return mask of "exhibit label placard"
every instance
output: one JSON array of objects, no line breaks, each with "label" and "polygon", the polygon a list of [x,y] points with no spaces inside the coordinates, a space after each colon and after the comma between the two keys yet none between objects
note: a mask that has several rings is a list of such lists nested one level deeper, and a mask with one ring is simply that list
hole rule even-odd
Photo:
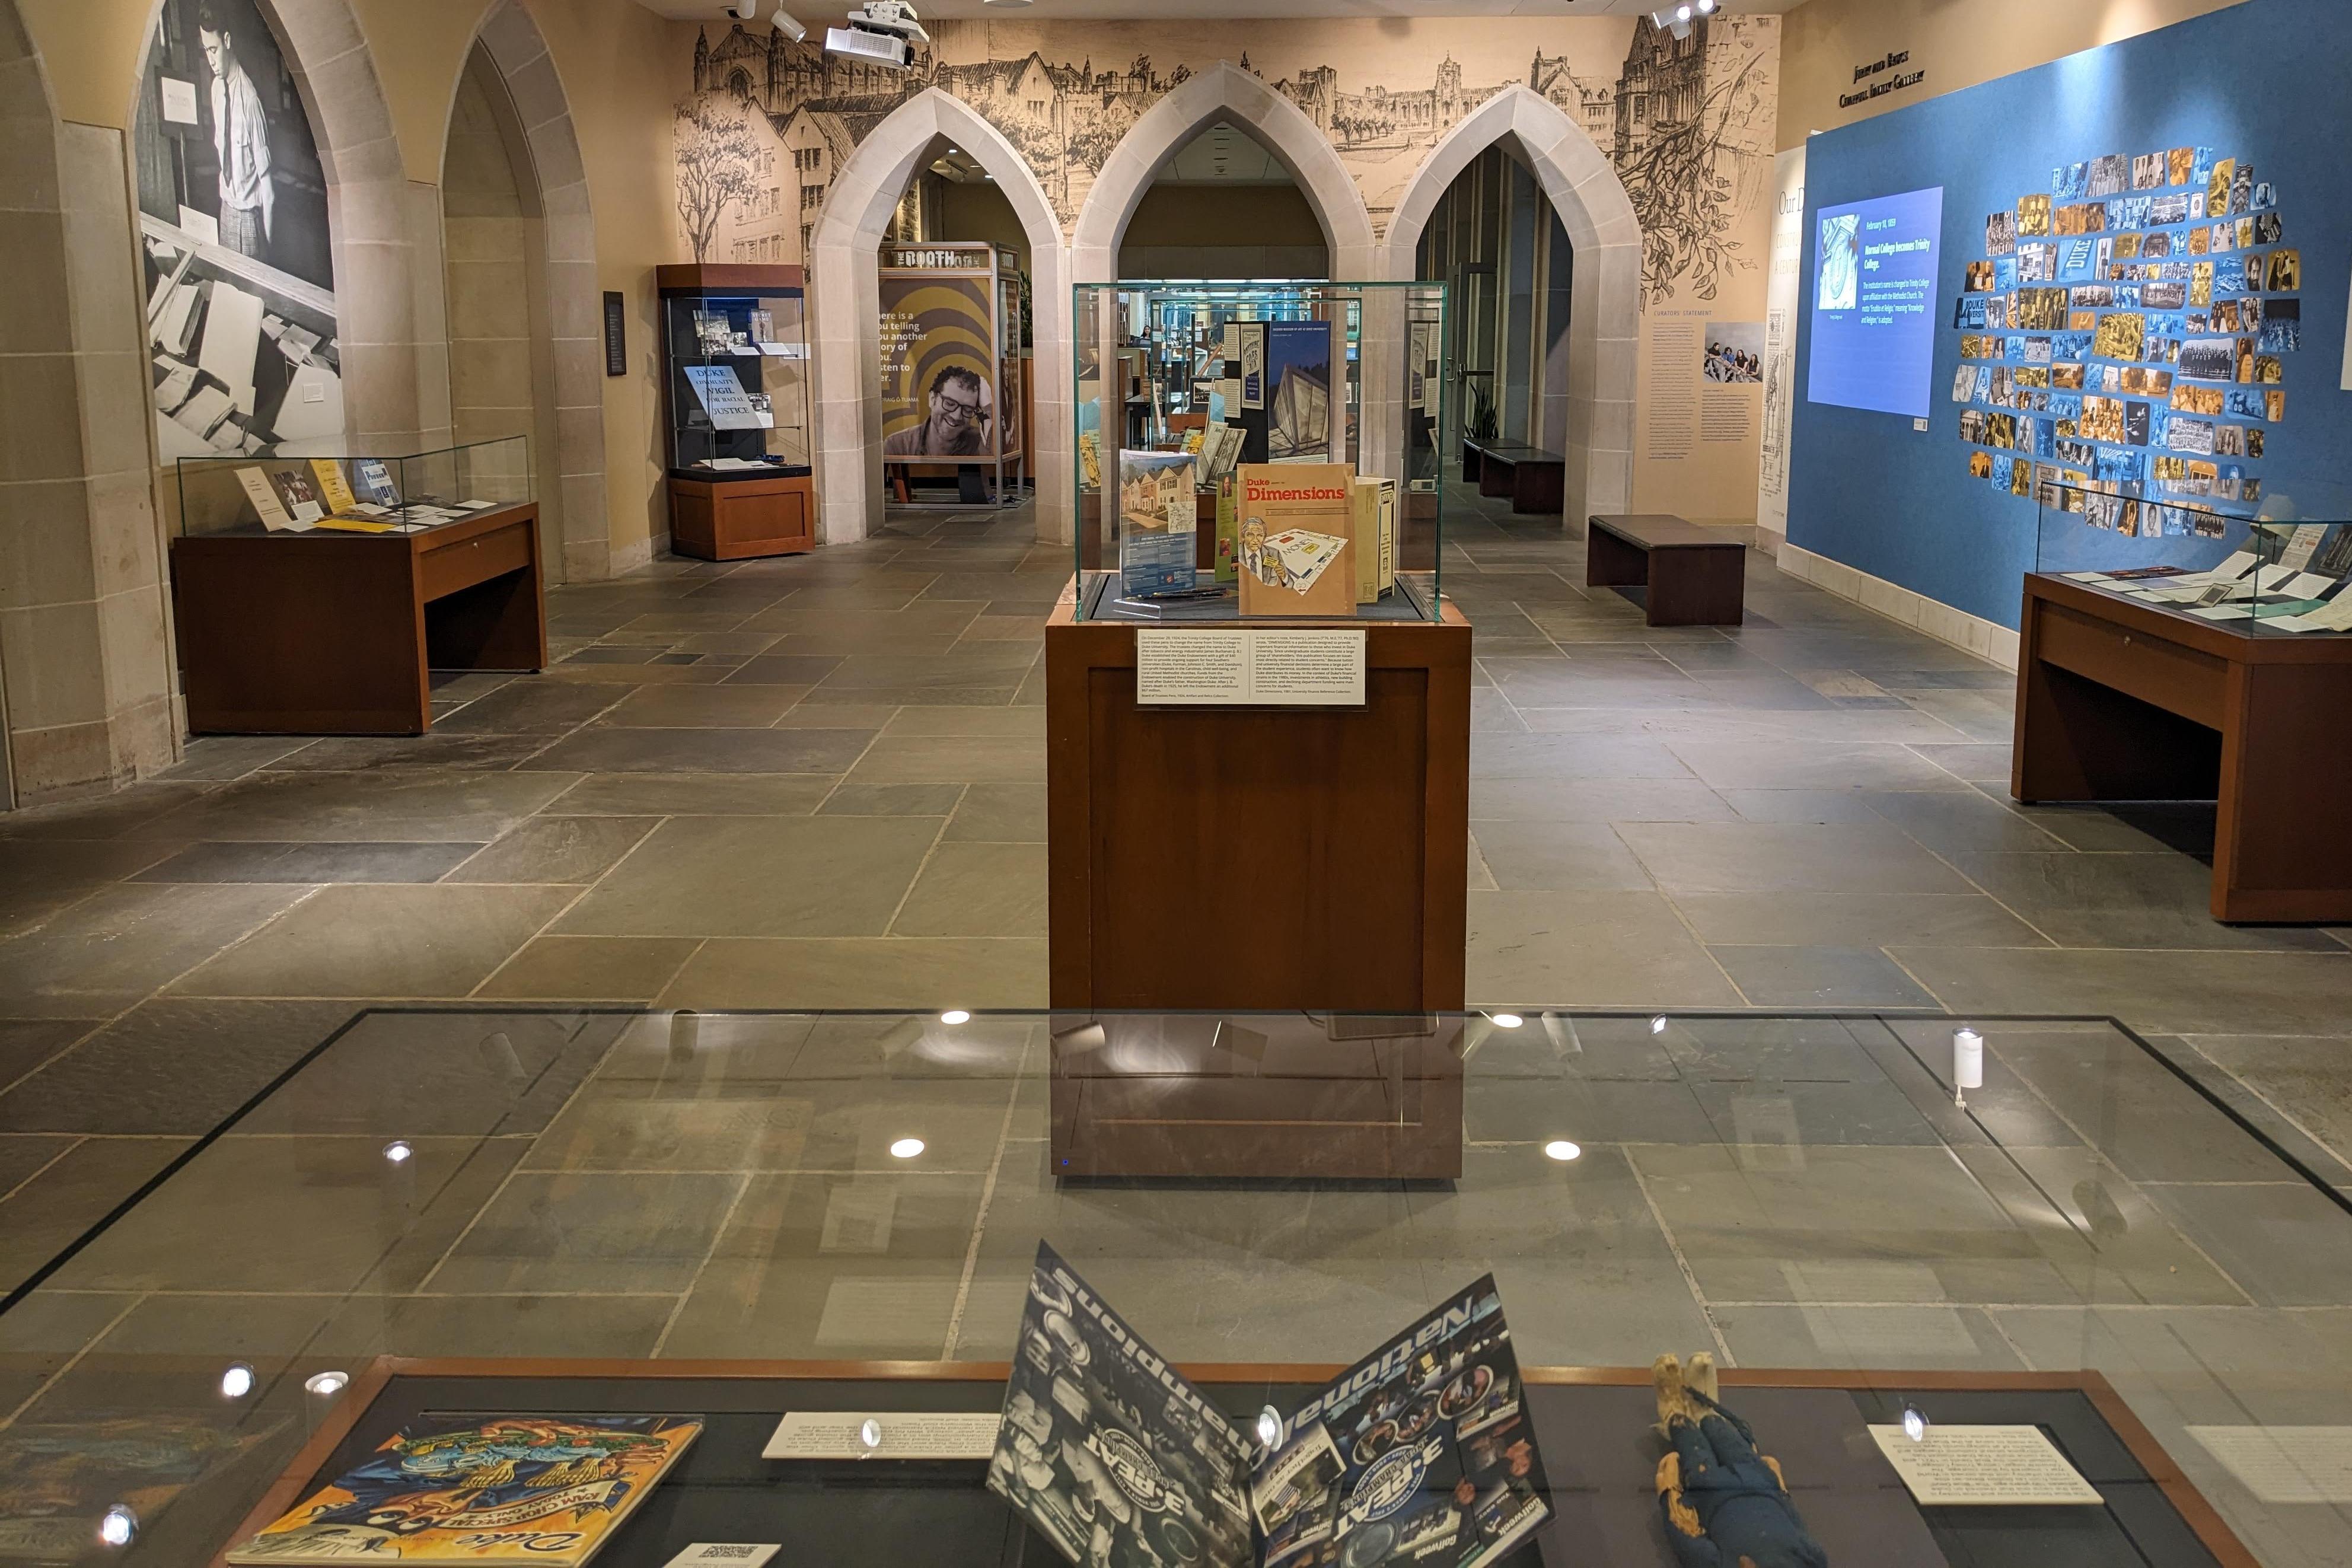
[{"label": "exhibit label placard", "polygon": [[1361,629],[1298,630],[1193,628],[1137,630],[1137,700],[1139,706],[1363,706],[1366,700],[1367,634]]},{"label": "exhibit label placard", "polygon": [[[762,1458],[803,1460],[880,1459],[917,1460],[987,1459],[993,1450],[1001,1419],[997,1412],[960,1413],[795,1411],[784,1414],[762,1450]],[[860,1432],[869,1418],[878,1423],[880,1444],[869,1448]]]},{"label": "exhibit label placard", "polygon": [[1869,1429],[1878,1447],[1920,1506],[2064,1506],[2102,1504],[2105,1499],[2084,1480],[2038,1426],[2024,1425],[1947,1426],[1931,1425],[1916,1442],[1900,1425],[1872,1425]]},{"label": "exhibit label placard", "polygon": [[781,1543],[720,1543],[704,1542],[691,1544],[664,1564],[664,1568],[761,1568],[781,1551]]}]

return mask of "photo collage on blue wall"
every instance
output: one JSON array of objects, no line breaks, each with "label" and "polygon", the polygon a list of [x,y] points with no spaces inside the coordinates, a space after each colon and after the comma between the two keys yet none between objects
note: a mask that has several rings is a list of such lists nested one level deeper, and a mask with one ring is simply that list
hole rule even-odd
[{"label": "photo collage on blue wall", "polygon": [[2257,464],[2286,413],[2284,357],[2300,348],[2301,254],[2285,241],[2274,191],[2248,161],[2186,146],[2133,156],[2112,154],[2053,169],[2052,185],[1985,219],[1984,258],[1970,261],[1952,325],[1963,334],[1953,389],[1970,475],[2002,491],[2081,514],[2085,524],[2145,536],[2226,534],[2229,517],[2252,515],[2263,500]]}]

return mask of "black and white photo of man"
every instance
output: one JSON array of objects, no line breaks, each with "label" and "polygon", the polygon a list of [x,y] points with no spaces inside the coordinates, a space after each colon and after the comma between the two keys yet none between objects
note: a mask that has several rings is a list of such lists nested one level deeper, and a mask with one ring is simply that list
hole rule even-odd
[{"label": "black and white photo of man", "polygon": [[264,259],[274,224],[275,195],[268,117],[259,92],[237,56],[234,33],[212,5],[205,5],[198,11],[198,37],[210,71],[213,138],[218,159],[218,242],[226,248],[257,259]]},{"label": "black and white photo of man", "polygon": [[977,372],[963,365],[950,365],[933,377],[928,396],[928,416],[922,423],[887,437],[884,447],[885,458],[946,458],[983,456],[991,451],[990,428],[992,403],[985,379]]}]

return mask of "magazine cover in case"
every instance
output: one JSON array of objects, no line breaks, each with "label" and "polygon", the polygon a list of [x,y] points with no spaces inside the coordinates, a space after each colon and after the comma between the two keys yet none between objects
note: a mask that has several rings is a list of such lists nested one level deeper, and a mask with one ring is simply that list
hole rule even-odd
[{"label": "magazine cover in case", "polygon": [[699,1418],[664,1415],[424,1415],[384,1443],[366,1462],[338,1478],[226,1556],[231,1564],[308,1564],[383,1561],[414,1564],[540,1563],[572,1568],[587,1561],[641,1502],[702,1429]]},{"label": "magazine cover in case", "polygon": [[1047,1245],[1039,1246],[988,1484],[1072,1561],[1097,1568],[1486,1568],[1523,1544],[1550,1514],[1546,1477],[1522,1402],[1519,1373],[1491,1275],[1463,1289],[1314,1395],[1262,1444],[1253,1442],[1138,1336]]}]

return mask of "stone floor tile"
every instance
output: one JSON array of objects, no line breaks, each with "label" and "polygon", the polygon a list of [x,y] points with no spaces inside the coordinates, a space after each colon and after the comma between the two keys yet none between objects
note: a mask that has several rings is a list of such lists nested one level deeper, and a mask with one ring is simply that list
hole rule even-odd
[{"label": "stone floor tile", "polygon": [[1625,824],[1617,831],[1663,888],[1671,893],[1761,891],[1865,894],[1963,894],[1977,890],[1956,871],[1893,827],[1847,825],[1706,823],[1699,824]]},{"label": "stone floor tile", "polygon": [[935,847],[890,926],[890,934],[908,937],[1043,939],[1046,934],[1046,857],[1044,846],[1028,844],[943,843]]},{"label": "stone floor tile", "polygon": [[194,996],[455,997],[466,995],[578,896],[577,889],[558,887],[339,886],[321,889],[303,903],[175,983],[173,994]]},{"label": "stone floor tile", "polygon": [[1658,894],[1633,892],[1499,892],[1469,894],[1468,995],[1474,1005],[1740,1006],[1739,994]]},{"label": "stone floor tile", "polygon": [[883,935],[941,829],[938,819],[908,817],[698,817],[670,819],[566,914],[554,930],[572,935],[777,937]]},{"label": "stone floor tile", "polygon": [[184,843],[205,839],[282,842],[487,842],[555,798],[576,782],[576,776],[539,767],[530,772],[439,774],[403,771],[358,773],[280,774],[261,776],[217,788],[203,797],[131,827],[131,834]]},{"label": "stone floor tile", "polygon": [[208,1132],[352,1018],[354,1008],[346,1003],[185,1000],[166,997],[150,1000],[93,1031],[0,1094],[0,1128],[10,1131],[198,1135]]},{"label": "stone floor tile", "polygon": [[982,737],[920,737],[896,740],[886,736],[874,742],[846,775],[851,783],[1042,783],[1045,775],[1045,751],[1042,735],[1032,740]]},{"label": "stone floor tile", "polygon": [[311,894],[308,889],[270,886],[188,886],[119,884],[100,889],[60,912],[36,931],[0,942],[0,1012],[23,1016],[88,1016],[128,1008]]},{"label": "stone floor tile", "polygon": [[0,1091],[26,1076],[101,1026],[102,1019],[44,1018],[22,1019],[0,1018]]},{"label": "stone floor tile", "polygon": [[1701,940],[1711,944],[1748,945],[1797,944],[1837,948],[1906,945],[2009,947],[2045,947],[2052,945],[2029,925],[1990,898],[1977,893],[1940,894],[1742,892],[1677,892],[1671,899]]},{"label": "stone floor tile", "polygon": [[475,997],[524,1000],[649,1003],[657,997],[699,945],[699,938],[635,938],[551,935],[532,939],[474,991]]},{"label": "stone floor tile", "polygon": [[526,822],[452,869],[442,880],[451,884],[565,884],[594,882],[636,847],[659,821],[650,816],[543,816]]},{"label": "stone floor tile", "polygon": [[821,816],[895,816],[947,817],[955,811],[968,786],[950,783],[892,784],[842,784],[827,795],[817,814]]},{"label": "stone floor tile", "polygon": [[187,1139],[126,1136],[80,1140],[39,1173],[0,1200],[0,1289],[12,1289],[55,1258],[187,1147]]},{"label": "stone floor tile", "polygon": [[603,773],[587,775],[545,807],[546,816],[807,816],[814,813],[835,787],[835,779],[823,775],[703,773]]},{"label": "stone floor tile", "polygon": [[1911,979],[1880,950],[1874,947],[1748,946],[1712,944],[1708,950],[1753,1006],[1806,1009],[1936,1007],[1936,999]]},{"label": "stone floor tile", "polygon": [[977,842],[1043,844],[1046,837],[1046,795],[1042,784],[975,784],[968,785],[942,837],[942,842]]},{"label": "stone floor tile", "polygon": [[1473,839],[1496,889],[1567,891],[1581,889],[1652,892],[1656,885],[1613,830],[1605,824],[1489,822],[1474,823]]},{"label": "stone floor tile", "polygon": [[633,729],[592,726],[554,743],[537,759],[534,765],[579,773],[704,773],[836,774],[848,771],[872,742],[872,731],[846,729],[731,729],[700,728]]},{"label": "stone floor tile", "polygon": [[1893,946],[1889,954],[1952,1011],[1959,1013],[2082,1015],[2116,1016],[2147,1031],[2197,1034],[2231,1032],[2255,1024],[2278,1032],[2324,1033],[2341,1026],[2352,990],[2352,952],[2335,953],[2088,951]]},{"label": "stone floor tile", "polygon": [[701,729],[766,728],[772,725],[811,688],[793,685],[723,685],[716,686],[650,687],[636,690],[601,717],[600,724],[625,728]]},{"label": "stone floor tile", "polygon": [[1675,754],[1708,785],[1724,789],[1864,788],[1891,791],[1954,788],[1952,777],[1902,745],[1822,745],[1799,741],[1725,742],[1677,738],[1668,742]]},{"label": "stone floor tile", "polygon": [[742,1008],[1041,1007],[1047,1002],[1046,944],[1038,941],[987,939],[856,939],[768,941],[731,938],[707,942],[657,1000],[660,1006],[717,1010]]},{"label": "stone floor tile", "polygon": [[134,880],[150,883],[227,884],[423,883],[435,881],[483,847],[477,843],[275,843],[264,841],[212,842],[194,844],[141,873]]}]

